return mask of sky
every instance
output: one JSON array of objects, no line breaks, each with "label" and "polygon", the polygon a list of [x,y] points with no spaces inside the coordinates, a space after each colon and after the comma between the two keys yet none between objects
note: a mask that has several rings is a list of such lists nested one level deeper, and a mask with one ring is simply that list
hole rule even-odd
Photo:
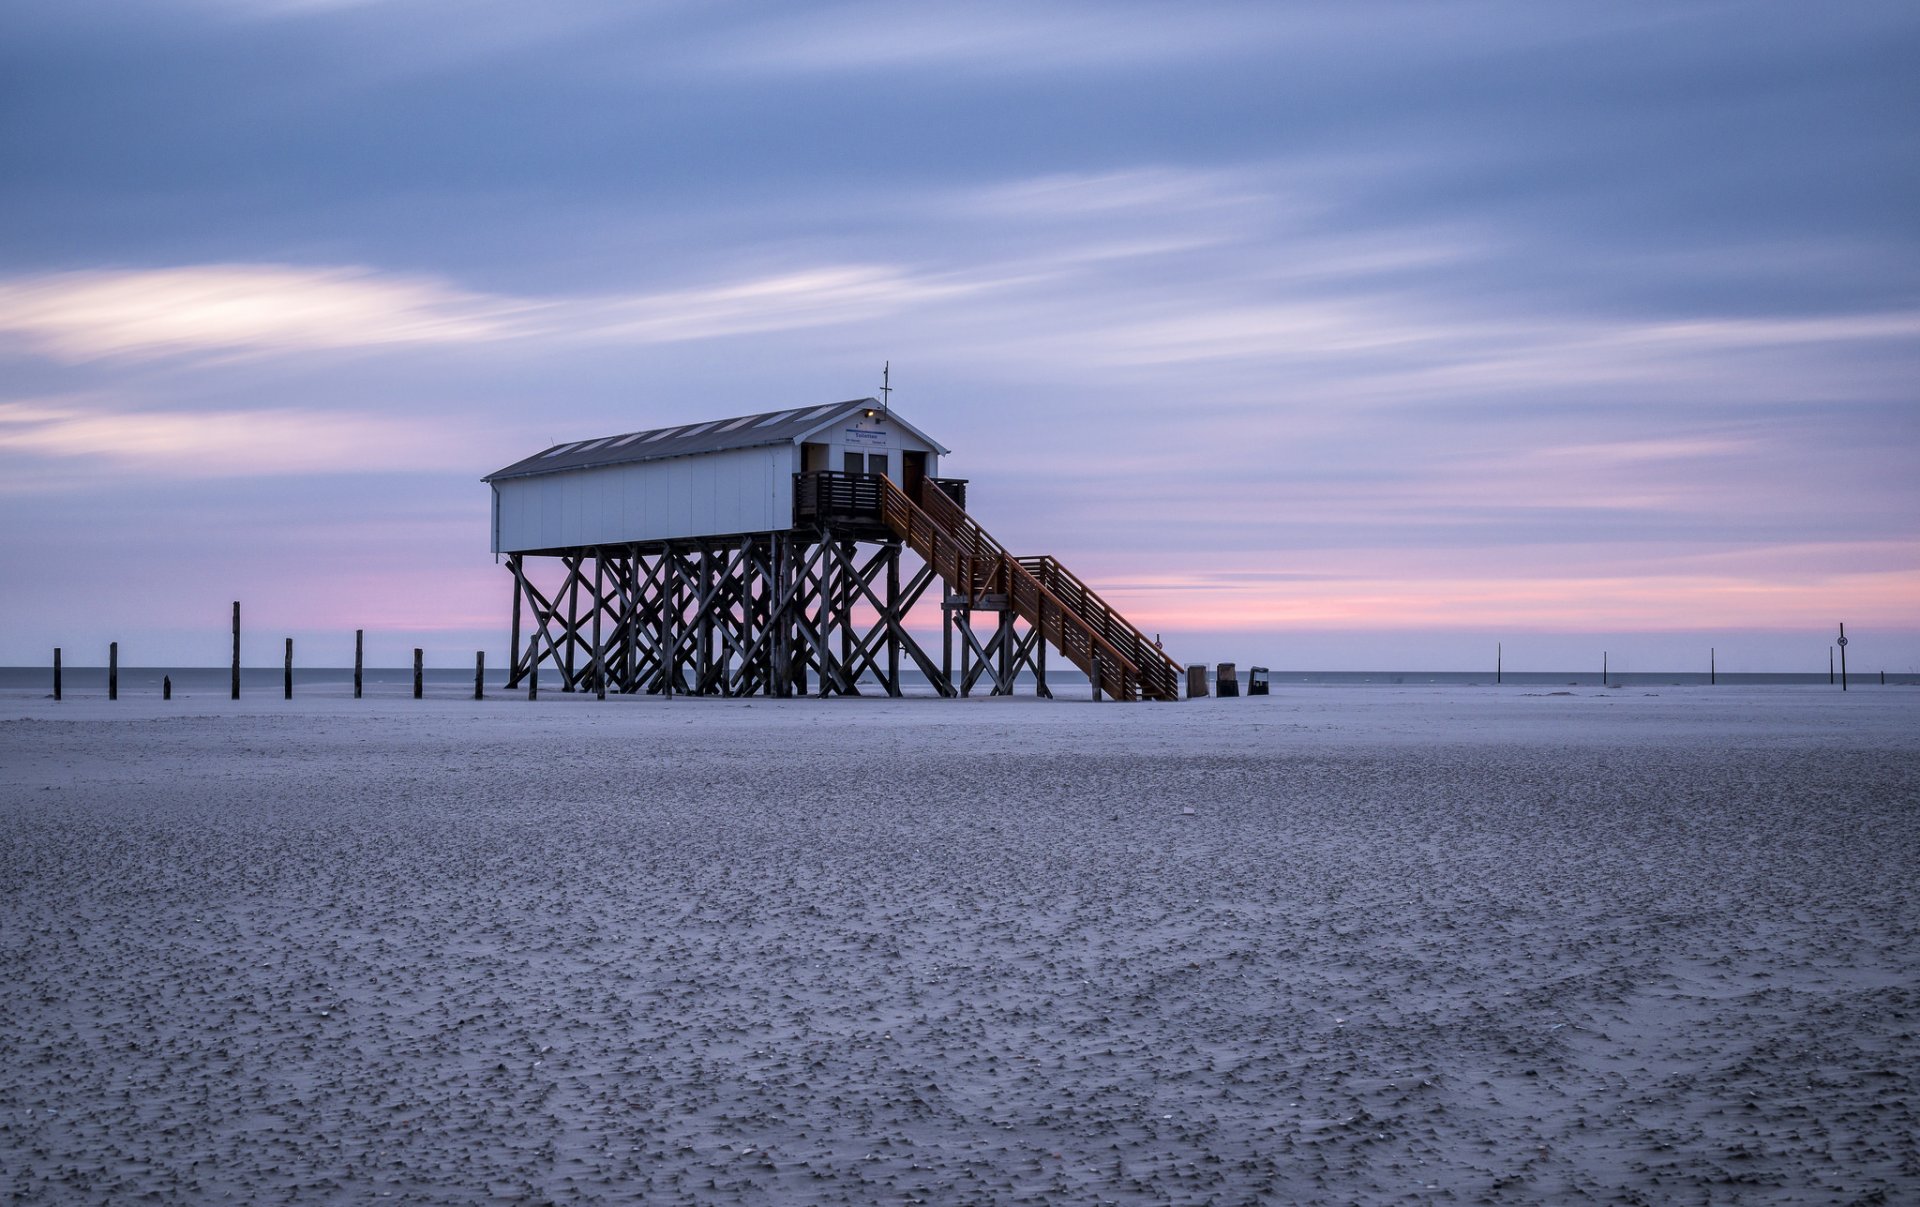
[{"label": "sky", "polygon": [[1507,669],[1693,669],[1818,671],[1843,620],[1855,669],[1920,670],[1920,77],[1920,8],[1909,2],[1804,3],[870,4],[339,0],[9,0],[0,22],[0,664],[101,663],[112,639],[129,665],[223,665],[230,600],[246,602],[248,664],[275,665],[289,635],[303,664],[344,665],[362,627],[375,665],[504,659],[511,580],[488,552],[489,472],[559,441],[872,395],[891,361],[894,407],[953,450],[942,471],[971,479],[970,509],[1011,550],[1058,556],[1182,659],[1305,669],[1479,669],[1501,643]]}]

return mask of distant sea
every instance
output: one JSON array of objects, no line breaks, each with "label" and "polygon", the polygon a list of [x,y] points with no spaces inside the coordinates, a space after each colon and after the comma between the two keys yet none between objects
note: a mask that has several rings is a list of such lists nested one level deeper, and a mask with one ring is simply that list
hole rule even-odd
[{"label": "distant sea", "polygon": [[[1496,685],[1491,672],[1439,671],[1271,671],[1268,675],[1272,686],[1398,687],[1432,685]],[[121,694],[159,694],[163,676],[171,678],[174,692],[183,695],[227,694],[231,683],[228,667],[121,667],[118,672]],[[1511,687],[1602,687],[1599,672],[1505,671],[1500,685]],[[1609,674],[1607,684],[1620,687],[1708,686],[1709,675],[1696,672],[1621,671]],[[313,691],[328,695],[351,695],[351,668],[294,668],[295,692]],[[0,667],[0,692],[50,694],[53,687],[51,667]],[[1722,686],[1794,685],[1827,686],[1826,673],[1721,673],[1716,681]],[[473,686],[472,669],[429,668],[423,672],[424,693],[434,696],[469,696]],[[410,694],[411,668],[367,668],[363,673],[364,693],[372,697]],[[106,667],[63,667],[63,694],[106,695]],[[282,667],[242,669],[243,696],[279,695],[283,690]],[[1088,692],[1087,676],[1070,668],[1049,670],[1049,685],[1058,696]],[[903,669],[903,688],[910,694],[931,694],[931,688],[921,673]],[[1920,673],[1886,674],[1887,686],[1920,686]],[[1850,686],[1880,686],[1879,671],[1850,673]],[[505,672],[489,668],[485,686],[489,693],[505,692]],[[542,669],[542,691],[558,691],[558,676],[549,666]],[[860,685],[866,694],[879,694],[878,684],[864,679]],[[1031,679],[1021,676],[1020,695],[1031,692]],[[1239,668],[1243,692],[1248,679],[1248,668]],[[975,695],[985,695],[990,688],[976,684]]]}]

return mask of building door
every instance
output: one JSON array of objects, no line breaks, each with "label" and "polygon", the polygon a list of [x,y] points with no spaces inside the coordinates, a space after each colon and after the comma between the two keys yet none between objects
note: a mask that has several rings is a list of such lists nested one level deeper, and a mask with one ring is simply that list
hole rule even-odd
[{"label": "building door", "polygon": [[902,487],[910,499],[918,500],[920,484],[925,476],[927,455],[924,451],[906,450],[902,453],[903,461],[903,472]]}]

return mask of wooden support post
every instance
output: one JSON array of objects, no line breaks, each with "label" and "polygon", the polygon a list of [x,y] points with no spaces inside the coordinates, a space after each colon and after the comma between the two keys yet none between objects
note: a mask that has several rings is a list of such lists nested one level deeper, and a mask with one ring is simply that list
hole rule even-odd
[{"label": "wooden support post", "polygon": [[568,640],[565,648],[562,667],[564,693],[576,690],[576,671],[575,653],[578,642],[578,598],[580,581],[579,558],[565,559],[569,569],[569,575],[566,587],[568,594],[567,614],[565,622],[568,633]]},{"label": "wooden support post", "polygon": [[[851,680],[854,676],[851,668],[853,633],[852,610],[854,600],[853,577],[853,558],[855,547],[852,541],[842,541],[839,546],[839,558],[835,565],[832,581],[834,585],[840,633],[840,660],[852,694],[858,694],[857,687]],[[823,673],[823,695],[825,690],[826,677]]]},{"label": "wooden support post", "polygon": [[508,564],[514,580],[514,588],[509,649],[509,675],[505,688],[510,690],[517,685],[518,669],[514,664],[516,656],[521,647],[521,617],[524,595],[524,581],[520,554],[509,554]]},{"label": "wooden support post", "polygon": [[62,674],[62,652],[61,647],[54,647],[53,658],[53,697],[57,702],[61,700],[63,695]]},{"label": "wooden support post", "polygon": [[474,700],[481,700],[484,696],[484,651],[476,651],[476,664],[474,686]]},{"label": "wooden support post", "polygon": [[900,572],[899,568],[900,546],[894,545],[888,549],[886,567],[887,647],[887,688],[889,696],[898,697],[903,695],[900,678],[901,668],[901,651],[900,632],[904,619],[899,613],[900,591]]},{"label": "wooden support post", "polygon": [[950,697],[958,694],[953,675],[954,631],[954,617],[953,610],[944,596],[944,584],[942,583],[943,599],[941,611],[942,621],[942,660],[941,669],[942,677],[947,685],[946,694]]},{"label": "wooden support post", "polygon": [[417,646],[413,652],[413,698],[418,699],[423,698],[423,650]]},{"label": "wooden support post", "polygon": [[960,695],[968,696],[973,679],[972,666],[972,648],[974,644],[971,633],[970,608],[963,608],[955,614],[955,624],[961,631],[962,640],[960,645],[961,665]]},{"label": "wooden support post", "polygon": [[1048,643],[1046,637],[1044,621],[1048,605],[1043,604],[1041,613],[1042,623],[1037,629],[1035,674],[1036,678],[1035,693],[1037,698],[1053,698],[1047,679],[1047,655]]},{"label": "wooden support post", "polygon": [[110,701],[117,700],[118,664],[118,641],[110,643],[108,686],[108,697]]},{"label": "wooden support post", "polygon": [[356,629],[355,642],[353,685],[353,694],[355,699],[362,699],[363,681],[363,659],[364,629]]},{"label": "wooden support post", "polygon": [[539,668],[540,656],[537,637],[530,637],[527,650],[527,669],[528,701],[537,701],[539,686]]},{"label": "wooden support post", "polygon": [[997,666],[994,673],[996,681],[993,694],[1011,696],[1014,692],[1015,667],[1013,661],[1014,636],[1013,631],[1014,615],[1010,599],[1004,604],[999,616],[996,639],[998,643]]},{"label": "wooden support post", "polygon": [[1091,693],[1092,702],[1101,702],[1101,684],[1103,669],[1103,659],[1097,648],[1092,654],[1090,675]]},{"label": "wooden support post", "polygon": [[234,601],[232,607],[231,697],[234,701],[239,699],[241,690],[240,650],[241,638],[241,609],[239,601]]},{"label": "wooden support post", "polygon": [[593,647],[592,672],[594,677],[596,697],[603,701],[606,697],[606,670],[603,641],[602,620],[605,599],[604,564],[600,549],[596,547],[592,551],[595,566],[593,590],[593,618],[592,635]]},{"label": "wooden support post", "polygon": [[283,698],[290,700],[293,694],[293,639],[289,636],[285,641],[283,669]]},{"label": "wooden support post", "polygon": [[172,694],[170,675],[163,675],[163,681],[162,685],[163,693],[163,700],[170,701]]}]

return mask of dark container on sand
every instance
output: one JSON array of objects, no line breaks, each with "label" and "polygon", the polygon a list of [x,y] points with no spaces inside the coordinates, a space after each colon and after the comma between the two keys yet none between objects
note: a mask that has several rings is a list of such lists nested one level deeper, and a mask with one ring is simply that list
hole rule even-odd
[{"label": "dark container on sand", "polygon": [[1215,686],[1217,695],[1223,698],[1240,696],[1236,664],[1229,662],[1218,663]]},{"label": "dark container on sand", "polygon": [[1206,697],[1209,693],[1206,668],[1204,664],[1193,664],[1186,667],[1187,689],[1186,693],[1188,698]]},{"label": "dark container on sand", "polygon": [[1251,666],[1249,672],[1247,690],[1247,696],[1264,696],[1269,695],[1269,669],[1262,666]]}]

